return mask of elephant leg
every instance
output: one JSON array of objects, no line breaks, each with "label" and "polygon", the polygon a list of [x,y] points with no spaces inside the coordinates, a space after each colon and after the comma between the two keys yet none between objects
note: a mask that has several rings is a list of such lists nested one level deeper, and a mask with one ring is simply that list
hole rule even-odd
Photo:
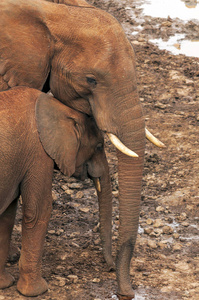
[{"label": "elephant leg", "polygon": [[50,176],[46,171],[46,174],[42,174],[41,178],[37,177],[37,182],[26,182],[22,188],[23,211],[22,230],[22,245],[21,254],[19,262],[19,268],[20,276],[17,284],[17,288],[20,293],[26,296],[36,296],[44,293],[48,288],[47,283],[41,274],[41,264],[43,249],[47,228],[51,213],[52,207],[52,175]]},{"label": "elephant leg", "polygon": [[0,287],[1,289],[6,288],[10,286],[14,283],[14,279],[5,269],[5,267],[9,251],[10,242],[16,214],[17,204],[17,199],[15,199],[9,206],[6,210],[0,217]]}]

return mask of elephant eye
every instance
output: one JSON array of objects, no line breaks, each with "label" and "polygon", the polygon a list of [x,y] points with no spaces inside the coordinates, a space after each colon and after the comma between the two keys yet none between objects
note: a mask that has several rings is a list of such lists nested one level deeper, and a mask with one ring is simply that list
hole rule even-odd
[{"label": "elephant eye", "polygon": [[93,86],[96,86],[97,84],[97,82],[95,78],[91,77],[86,77],[87,83],[88,83]]}]

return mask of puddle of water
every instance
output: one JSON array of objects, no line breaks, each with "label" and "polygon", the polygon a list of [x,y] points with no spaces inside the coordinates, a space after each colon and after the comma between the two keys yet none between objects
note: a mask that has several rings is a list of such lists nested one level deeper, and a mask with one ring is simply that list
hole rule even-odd
[{"label": "puddle of water", "polygon": [[[148,15],[153,17],[166,18],[169,16],[172,18],[178,18],[184,21],[195,20],[199,21],[199,0],[147,0],[145,4],[141,5],[144,15]],[[185,39],[184,35],[177,34],[172,37],[166,42],[161,39],[154,39],[149,41],[157,45],[160,49],[164,49],[170,51],[173,55],[183,54],[189,56],[195,57],[199,57],[199,39],[191,41]]]},{"label": "puddle of water", "polygon": [[199,20],[199,1],[197,0],[147,0],[146,3],[141,6],[141,8],[145,9],[143,11],[145,15],[148,15],[153,17],[168,18],[169,15],[172,18],[178,18],[182,20],[186,21],[194,19]]},{"label": "puddle of water", "polygon": [[182,54],[187,55],[185,56],[199,57],[199,40],[195,40],[189,41],[191,40],[185,40],[183,34],[176,34],[175,36],[169,37],[171,38],[167,41],[163,41],[160,37],[160,39],[153,39],[149,40],[150,42],[155,44],[162,50],[164,49],[169,51],[173,54],[175,55]]}]

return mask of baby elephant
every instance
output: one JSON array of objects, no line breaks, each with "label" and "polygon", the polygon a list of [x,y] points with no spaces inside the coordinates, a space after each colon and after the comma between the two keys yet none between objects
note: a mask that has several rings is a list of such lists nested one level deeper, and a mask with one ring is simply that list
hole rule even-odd
[{"label": "baby elephant", "polygon": [[103,137],[93,119],[66,106],[51,96],[31,88],[17,87],[0,93],[0,211],[0,288],[9,287],[13,282],[13,277],[4,269],[8,253],[11,233],[13,228],[18,198],[22,195],[23,210],[22,233],[22,244],[21,255],[19,263],[20,275],[17,287],[20,292],[27,296],[39,295],[47,290],[47,283],[41,276],[41,267],[42,251],[46,232],[51,212],[52,200],[52,181],[54,160],[63,173],[70,176],[76,172],[81,175],[87,169],[92,177],[100,177],[101,169],[96,167],[95,157],[104,156]]}]

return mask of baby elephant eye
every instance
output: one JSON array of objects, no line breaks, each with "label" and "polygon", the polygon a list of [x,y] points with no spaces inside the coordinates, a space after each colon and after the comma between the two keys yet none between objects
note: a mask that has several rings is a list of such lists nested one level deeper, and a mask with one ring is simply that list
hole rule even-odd
[{"label": "baby elephant eye", "polygon": [[97,82],[95,78],[91,77],[86,77],[87,83],[89,83],[91,85],[96,86],[97,84]]},{"label": "baby elephant eye", "polygon": [[102,151],[103,149],[103,145],[104,144],[100,143],[96,146],[96,151]]}]

